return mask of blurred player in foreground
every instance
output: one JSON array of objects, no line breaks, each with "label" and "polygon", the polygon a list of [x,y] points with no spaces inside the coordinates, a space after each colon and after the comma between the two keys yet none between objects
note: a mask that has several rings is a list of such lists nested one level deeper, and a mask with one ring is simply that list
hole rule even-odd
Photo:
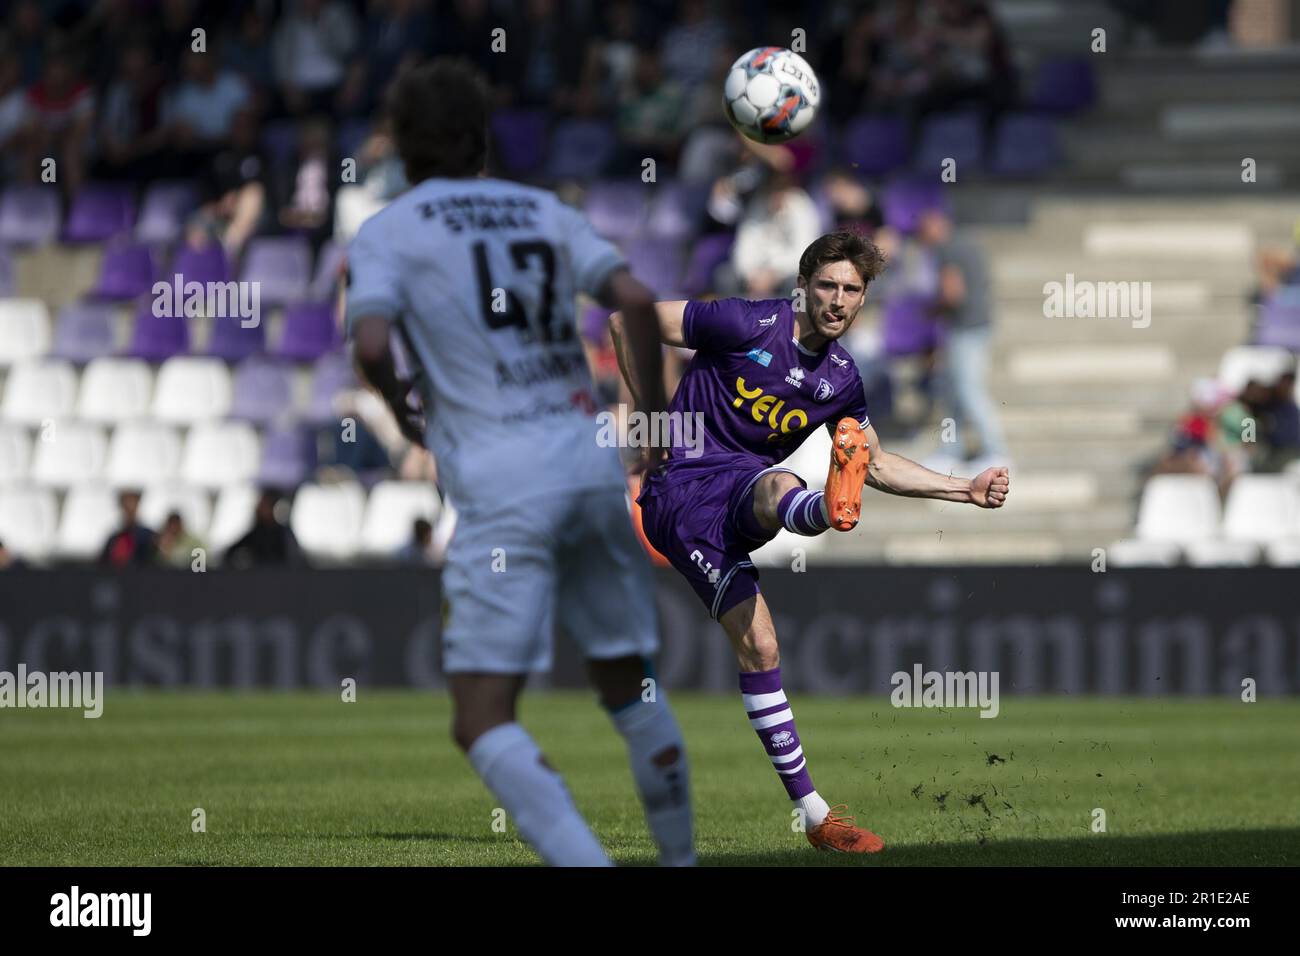
[{"label": "blurred player in foreground", "polygon": [[[662,864],[694,863],[686,749],[662,690],[643,701],[643,682],[658,644],[650,568],[629,521],[623,470],[615,448],[598,446],[592,379],[574,325],[574,297],[581,290],[624,315],[626,353],[641,382],[662,381],[653,294],[631,276],[618,250],[595,235],[583,216],[544,190],[486,177],[487,107],[483,81],[463,62],[440,60],[401,74],[390,91],[386,108],[411,188],[363,224],[349,250],[348,328],[360,372],[388,403],[410,440],[429,444],[459,518],[444,574],[443,664],[454,704],[454,739],[530,844],[552,865],[607,865],[609,861],[557,773],[516,718],[516,702],[530,671],[548,668],[555,618],[581,646],[602,702],[627,744],[633,773]],[[414,381],[398,377],[388,337],[395,326],[415,368]],[[644,391],[645,412],[663,411],[662,386]]]},{"label": "blurred player in foreground", "polygon": [[[862,485],[893,494],[1001,507],[1009,491],[1008,469],[993,466],[972,479],[949,477],[882,450],[867,413],[863,384],[851,355],[836,341],[849,330],[862,308],[868,284],[884,268],[881,254],[870,241],[849,232],[821,236],[802,253],[794,299],[658,302],[656,309],[663,343],[696,351],[675,393],[670,411],[704,415],[704,453],[688,458],[674,444],[660,468],[648,475],[639,499],[647,538],[686,578],[725,631],[739,660],[739,683],[746,712],[791,799],[804,812],[807,838],[817,848],[845,852],[875,853],[884,847],[880,838],[843,815],[846,805],[829,806],[814,788],[790,706],[782,688],[778,639],[749,554],[783,529],[812,537],[828,530],[849,531],[859,522]],[[825,491],[811,491],[793,471],[779,466],[814,430],[824,424],[832,435],[832,453]],[[621,367],[635,401],[641,404],[645,383],[632,346],[630,316],[614,315],[612,329]]]}]

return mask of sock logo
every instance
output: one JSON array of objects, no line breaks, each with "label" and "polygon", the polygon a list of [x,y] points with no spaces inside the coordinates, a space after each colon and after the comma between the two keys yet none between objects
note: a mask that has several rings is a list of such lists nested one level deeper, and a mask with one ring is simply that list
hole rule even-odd
[{"label": "sock logo", "polygon": [[771,736],[770,740],[773,746],[780,748],[788,746],[793,742],[793,734],[789,731],[779,731]]}]

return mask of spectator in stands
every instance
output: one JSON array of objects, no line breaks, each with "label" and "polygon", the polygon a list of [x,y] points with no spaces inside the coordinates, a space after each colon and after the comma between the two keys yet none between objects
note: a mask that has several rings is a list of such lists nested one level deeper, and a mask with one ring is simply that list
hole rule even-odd
[{"label": "spectator in stands", "polygon": [[706,0],[682,0],[672,26],[663,36],[660,49],[664,70],[688,88],[703,84],[709,78],[717,52],[726,42],[726,25],[711,14]]},{"label": "spectator in stands", "polygon": [[604,20],[602,35],[592,39],[587,46],[583,85],[593,90],[597,105],[607,111],[612,112],[618,104],[631,94],[639,50],[643,41],[644,33],[639,23],[638,9],[632,0],[617,0],[603,8]]},{"label": "spectator in stands", "polygon": [[1267,473],[1279,473],[1290,463],[1300,458],[1300,410],[1294,401],[1295,367],[1279,375],[1274,382],[1251,381],[1243,391],[1240,399],[1256,423],[1255,444],[1248,452],[1252,471]]},{"label": "spectator in stands", "polygon": [[632,89],[619,106],[617,117],[617,127],[624,163],[639,172],[641,160],[648,157],[661,162],[670,160],[677,152],[684,130],[686,91],[682,84],[664,76],[658,55],[653,49],[644,49],[638,52]]},{"label": "spectator in stands", "polygon": [[879,61],[881,44],[877,24],[880,14],[875,8],[862,7],[850,22],[839,30],[835,40],[828,45],[818,65],[819,77],[822,81],[823,107],[837,123],[846,123],[869,103],[873,65]]},{"label": "spectator in stands", "polygon": [[192,568],[196,550],[203,550],[203,542],[185,527],[181,514],[173,510],[167,517],[157,539],[157,557],[160,565],[179,568]]},{"label": "spectator in stands", "polygon": [[[1249,467],[1242,448],[1242,432],[1234,427],[1222,428],[1220,423],[1231,422],[1231,413],[1224,409],[1229,397],[1216,380],[1199,378],[1193,383],[1191,408],[1176,421],[1169,447],[1152,469],[1152,474],[1196,474],[1209,476],[1214,479],[1221,493],[1225,493],[1235,475]],[[1238,422],[1248,414],[1243,406],[1237,405]]]},{"label": "spectator in stands", "polygon": [[15,154],[22,154],[28,118],[26,92],[21,81],[21,63],[12,44],[6,40],[0,43],[0,174],[7,182],[15,177]]},{"label": "spectator in stands", "polygon": [[26,568],[27,564],[13,552],[8,549],[2,540],[0,540],[0,571],[11,570],[18,570]]},{"label": "spectator in stands", "polygon": [[333,112],[336,107],[361,104],[339,104],[335,97],[343,82],[351,54],[358,40],[358,27],[348,4],[334,0],[294,0],[276,26],[273,37],[274,74],[284,110],[293,116]]},{"label": "spectator in stands", "polygon": [[789,174],[779,173],[749,201],[738,226],[731,262],[734,278],[731,283],[739,294],[752,298],[786,295],[794,288],[801,252],[821,234],[820,217],[812,200]]},{"label": "spectator in stands", "polygon": [[942,358],[947,399],[958,427],[958,443],[963,442],[968,431],[974,432],[980,449],[978,459],[967,467],[979,470],[996,465],[1007,465],[1007,451],[997,410],[988,392],[987,377],[992,336],[991,282],[985,256],[977,244],[954,231],[952,221],[944,210],[931,209],[922,214],[918,222],[917,239],[932,255],[937,272],[937,313],[944,323],[946,332]]},{"label": "spectator in stands", "polygon": [[432,566],[437,562],[433,546],[433,525],[426,519],[422,517],[414,520],[412,539],[397,552],[396,557],[400,563],[421,566]]},{"label": "spectator in stands", "polygon": [[382,93],[399,70],[416,62],[431,47],[434,25],[427,0],[369,0],[365,14],[361,46],[354,52],[345,83],[344,100],[354,109],[364,113],[372,113],[381,101]]},{"label": "spectator in stands", "polygon": [[172,172],[164,167],[167,134],[162,115],[162,78],[156,67],[147,41],[139,36],[123,48],[105,95],[103,107],[99,110],[98,143],[100,158],[97,175],[106,178],[124,178],[142,181],[160,178]]},{"label": "spectator in stands", "polygon": [[252,528],[226,552],[222,564],[224,568],[245,569],[257,567],[303,567],[307,565],[305,557],[291,529],[281,521],[276,512],[281,502],[280,492],[270,489],[264,489],[258,499]]},{"label": "spectator in stands", "polygon": [[55,46],[47,54],[40,81],[27,91],[27,130],[25,136],[28,158],[24,170],[29,177],[40,177],[44,160],[52,157],[57,163],[58,181],[71,196],[84,180],[88,152],[94,120],[95,98],[91,88],[81,75],[80,67],[69,50]]},{"label": "spectator in stands", "polygon": [[137,516],[141,494],[135,490],[124,490],[119,495],[119,502],[122,518],[120,527],[109,536],[101,551],[99,565],[116,568],[151,565],[155,563],[157,551],[157,535],[151,530],[138,523]]},{"label": "spectator in stands", "polygon": [[250,87],[250,95],[260,115],[269,111],[274,101],[275,79],[273,58],[270,40],[271,24],[256,4],[248,4],[240,17],[237,29],[222,41],[223,65],[243,77]]},{"label": "spectator in stands", "polygon": [[25,87],[35,84],[41,77],[47,27],[40,3],[35,0],[18,0],[11,9],[9,30],[12,41],[12,54],[20,64],[20,82]]},{"label": "spectator in stands", "polygon": [[219,150],[229,145],[237,117],[250,105],[251,92],[245,80],[233,71],[219,68],[217,54],[189,51],[183,62],[184,78],[167,100],[163,111],[173,146],[184,162],[204,164]]},{"label": "spectator in stands", "polygon": [[329,236],[333,208],[332,193],[339,176],[330,174],[339,168],[332,160],[332,141],[330,124],[319,118],[304,123],[301,129],[296,170],[291,187],[286,190],[288,194],[279,212],[279,223],[285,229],[306,234],[311,241],[315,253]]},{"label": "spectator in stands", "polygon": [[230,145],[215,154],[206,166],[205,201],[187,224],[186,240],[193,248],[202,248],[212,241],[221,242],[230,261],[235,262],[248,238],[265,228],[269,217],[266,212],[268,167],[258,142],[258,125],[253,112],[245,110],[235,116]]},{"label": "spectator in stands", "polygon": [[838,168],[828,172],[822,181],[822,187],[830,208],[830,231],[857,231],[869,236],[873,236],[883,223],[882,212],[871,191],[863,181],[846,169]]},{"label": "spectator in stands", "polygon": [[979,0],[939,0],[935,5],[934,41],[937,52],[931,83],[920,104],[920,112],[948,110],[972,103],[984,106],[991,115],[1012,104],[1015,94],[1015,74],[1004,33],[986,3]]}]

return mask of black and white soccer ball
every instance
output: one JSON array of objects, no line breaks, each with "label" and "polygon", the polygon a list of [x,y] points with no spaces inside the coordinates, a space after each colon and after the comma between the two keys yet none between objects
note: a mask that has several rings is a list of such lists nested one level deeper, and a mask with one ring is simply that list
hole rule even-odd
[{"label": "black and white soccer ball", "polygon": [[724,84],[724,110],[729,121],[742,134],[757,143],[778,143],[791,139],[809,126],[815,116],[820,100],[820,86],[814,71],[799,54],[779,46],[751,49],[734,63]]}]

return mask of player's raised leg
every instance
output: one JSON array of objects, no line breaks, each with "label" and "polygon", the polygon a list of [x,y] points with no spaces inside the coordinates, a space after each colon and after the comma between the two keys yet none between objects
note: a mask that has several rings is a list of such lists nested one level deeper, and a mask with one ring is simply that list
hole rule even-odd
[{"label": "player's raised leg", "polygon": [[516,721],[515,704],[525,682],[525,676],[482,673],[455,673],[448,677],[454,709],[453,736],[486,786],[491,790],[525,839],[548,864],[558,866],[607,866],[611,863],[577,809],[560,775],[550,765],[527,731]]},{"label": "player's raised leg", "polygon": [[760,592],[724,612],[720,620],[736,653],[740,669],[739,682],[746,713],[790,798],[804,814],[807,838],[814,847],[842,852],[874,853],[883,848],[883,842],[874,834],[853,824],[852,818],[840,815],[843,806],[830,807],[814,788],[790,705],[781,684],[779,648],[773,622]]}]

